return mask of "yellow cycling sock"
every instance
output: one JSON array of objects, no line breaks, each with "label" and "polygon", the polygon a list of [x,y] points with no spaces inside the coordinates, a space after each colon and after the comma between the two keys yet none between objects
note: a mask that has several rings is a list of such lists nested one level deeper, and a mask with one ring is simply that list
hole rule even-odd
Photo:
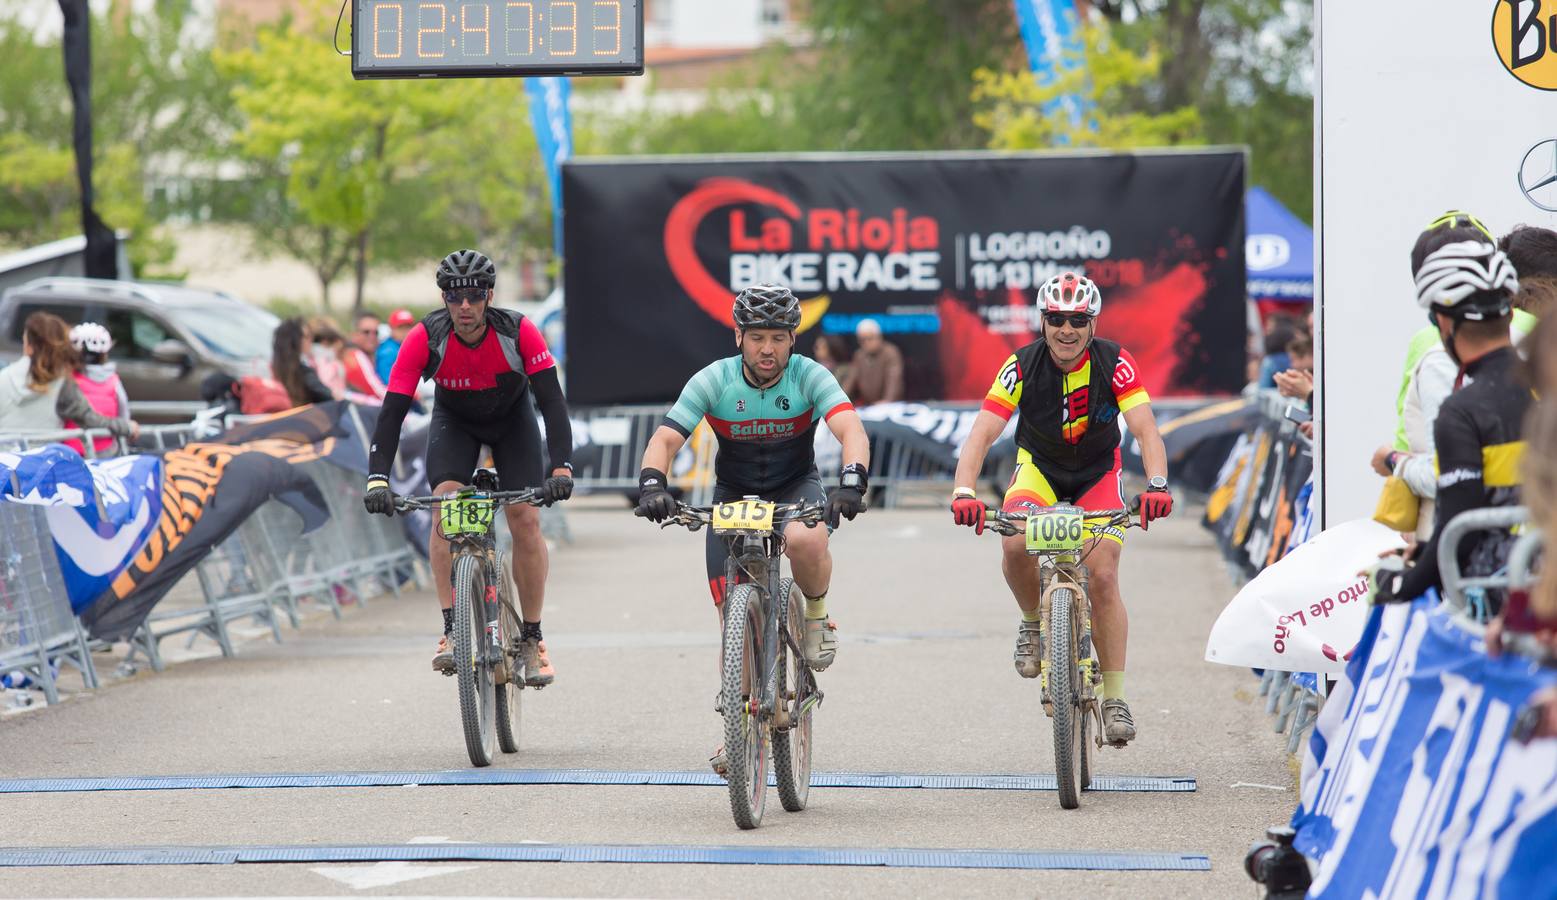
[{"label": "yellow cycling sock", "polygon": [[1103,699],[1116,699],[1123,700],[1123,686],[1125,675],[1124,671],[1102,671],[1103,685]]},{"label": "yellow cycling sock", "polygon": [[1023,621],[1029,623],[1035,623],[1041,621],[1041,609],[1036,608],[1030,611],[1022,610],[1021,615]]},{"label": "yellow cycling sock", "polygon": [[806,597],[805,604],[805,617],[809,619],[823,619],[827,617],[826,600],[826,592],[816,598]]}]

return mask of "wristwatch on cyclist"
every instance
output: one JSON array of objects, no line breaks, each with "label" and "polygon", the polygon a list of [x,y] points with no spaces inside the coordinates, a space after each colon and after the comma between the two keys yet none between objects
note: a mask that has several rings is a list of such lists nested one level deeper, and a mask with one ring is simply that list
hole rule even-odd
[{"label": "wristwatch on cyclist", "polygon": [[1148,492],[1168,492],[1168,484],[1167,479],[1163,476],[1153,476],[1148,481]]},{"label": "wristwatch on cyclist", "polygon": [[863,492],[868,488],[868,470],[862,464],[852,463],[843,467],[840,474],[839,485],[843,488],[851,488]]}]

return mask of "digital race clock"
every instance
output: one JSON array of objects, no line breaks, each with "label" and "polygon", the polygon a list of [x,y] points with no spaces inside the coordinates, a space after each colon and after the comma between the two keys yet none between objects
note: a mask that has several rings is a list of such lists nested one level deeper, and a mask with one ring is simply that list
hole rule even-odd
[{"label": "digital race clock", "polygon": [[569,75],[637,75],[643,73],[642,0],[352,0],[352,70],[355,78],[465,77]]}]

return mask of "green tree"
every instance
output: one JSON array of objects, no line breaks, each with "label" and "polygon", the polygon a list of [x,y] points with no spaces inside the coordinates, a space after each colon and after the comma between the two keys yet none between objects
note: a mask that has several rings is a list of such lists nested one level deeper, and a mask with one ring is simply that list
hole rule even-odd
[{"label": "green tree", "polygon": [[[159,181],[159,173],[178,173],[211,156],[227,116],[225,94],[210,60],[210,38],[194,14],[190,0],[160,0],[145,15],[129,9],[100,8],[92,18],[94,175],[99,211],[109,226],[132,233],[129,255],[136,270],[145,271],[168,263],[174,250],[148,204],[148,193]],[[71,106],[58,36],[40,43],[36,27],[13,12],[0,15],[0,136],[0,239],[9,243],[32,243],[80,233],[79,190],[75,180]]]},{"label": "green tree", "polygon": [[1133,99],[1138,111],[1158,112],[1191,105],[1200,111],[1206,141],[1250,146],[1250,182],[1264,185],[1297,215],[1311,222],[1313,157],[1312,56],[1312,0],[1091,0],[1090,5],[1110,26],[1110,32],[1119,43],[1140,53],[1155,45],[1162,53],[1161,76]]},{"label": "green tree", "polygon": [[361,309],[368,266],[378,264],[392,270],[421,261],[435,250],[474,235],[510,240],[529,236],[517,219],[541,221],[532,185],[521,172],[539,169],[533,140],[523,136],[528,128],[521,84],[514,80],[391,80],[353,81],[343,60],[314,33],[287,21],[259,30],[248,45],[217,53],[218,69],[235,80],[234,98],[242,120],[235,147],[252,168],[259,189],[250,224],[260,250],[287,254],[307,263],[319,280],[323,307],[330,309],[330,285],[350,268],[354,283],[353,309]]},{"label": "green tree", "polygon": [[[1163,58],[1153,49],[1139,55],[1111,41],[1107,26],[1094,26],[1083,29],[1086,66],[1075,65],[1044,86],[1032,72],[996,72],[985,69],[975,72],[972,99],[976,106],[972,123],[989,134],[988,147],[1000,150],[1042,149],[1057,146],[1120,149],[1202,143],[1200,113],[1191,105],[1156,113],[1138,110],[1132,102],[1133,97],[1159,77]],[[1058,98],[1069,95],[1079,97],[1088,111],[1078,120],[1053,104]]]}]

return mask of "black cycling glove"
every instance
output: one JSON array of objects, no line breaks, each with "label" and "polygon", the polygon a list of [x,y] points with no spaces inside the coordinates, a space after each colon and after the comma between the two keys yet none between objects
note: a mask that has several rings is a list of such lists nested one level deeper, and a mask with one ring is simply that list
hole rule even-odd
[{"label": "black cycling glove", "polygon": [[364,507],[371,514],[378,514],[392,517],[394,513],[394,499],[388,480],[382,476],[369,476],[366,486],[364,500]]},{"label": "black cycling glove", "polygon": [[675,513],[675,500],[668,491],[666,474],[650,467],[641,470],[639,483],[640,491],[637,509],[639,514],[655,522],[662,522]]},{"label": "black cycling glove", "polygon": [[543,485],[542,494],[545,506],[549,506],[557,502],[566,500],[570,498],[574,487],[573,479],[568,475],[554,476],[546,478]]},{"label": "black cycling glove", "polygon": [[826,516],[829,527],[837,528],[842,518],[852,520],[864,509],[864,497],[868,487],[868,473],[863,465],[856,463],[844,467],[840,475],[840,487],[832,492],[828,502]]}]

